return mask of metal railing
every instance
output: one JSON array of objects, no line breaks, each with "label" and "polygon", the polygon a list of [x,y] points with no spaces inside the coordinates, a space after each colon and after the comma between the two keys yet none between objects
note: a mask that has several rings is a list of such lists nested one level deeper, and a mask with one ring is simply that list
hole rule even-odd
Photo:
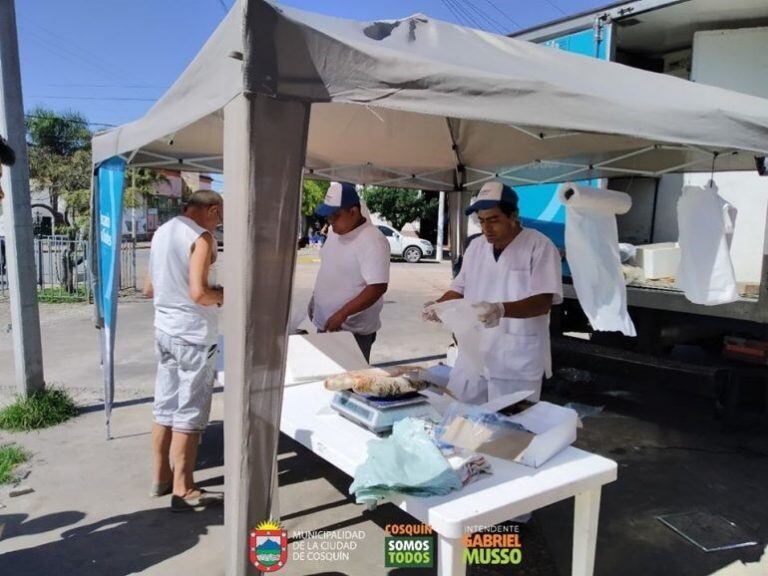
[{"label": "metal railing", "polygon": [[[72,240],[59,236],[34,238],[34,261],[38,298],[42,302],[79,301],[92,301],[92,276],[89,257],[91,249],[87,240]],[[120,253],[121,273],[119,290],[136,289],[135,254],[135,245],[131,242],[122,242]],[[0,298],[8,298],[8,283],[5,256],[5,250],[0,251]]]}]

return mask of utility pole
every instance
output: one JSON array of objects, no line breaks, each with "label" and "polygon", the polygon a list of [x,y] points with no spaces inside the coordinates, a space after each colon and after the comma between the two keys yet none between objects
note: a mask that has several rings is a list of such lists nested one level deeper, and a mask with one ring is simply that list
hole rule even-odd
[{"label": "utility pole", "polygon": [[7,269],[9,284],[16,381],[19,394],[25,397],[44,388],[44,383],[41,341],[34,261],[34,246],[29,187],[29,169],[28,164],[14,0],[0,0],[0,132],[4,134],[16,154],[15,166],[3,168],[3,188],[7,194],[1,205],[5,215],[7,250]]},{"label": "utility pole", "polygon": [[438,218],[437,225],[436,258],[438,262],[442,262],[443,258],[444,228],[445,197],[445,191],[439,191]]},{"label": "utility pole", "polygon": [[136,203],[137,199],[135,179],[136,173],[136,169],[132,167],[131,172],[132,177],[131,184],[133,193],[131,213],[132,217],[132,275],[133,289],[136,290],[138,285],[137,280],[136,257],[137,240],[136,229],[137,222],[136,219]]}]

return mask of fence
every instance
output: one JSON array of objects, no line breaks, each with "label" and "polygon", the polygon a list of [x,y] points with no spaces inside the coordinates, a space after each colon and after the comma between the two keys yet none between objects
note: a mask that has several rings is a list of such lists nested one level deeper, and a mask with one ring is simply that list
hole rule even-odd
[{"label": "fence", "polygon": [[[92,277],[90,263],[90,246],[86,240],[70,240],[63,237],[53,236],[34,239],[34,263],[38,297],[39,301],[91,301]],[[121,246],[120,258],[121,268],[120,290],[136,288],[135,257],[135,246],[130,242],[124,242]],[[0,298],[8,297],[8,286],[4,243],[0,255]]]}]

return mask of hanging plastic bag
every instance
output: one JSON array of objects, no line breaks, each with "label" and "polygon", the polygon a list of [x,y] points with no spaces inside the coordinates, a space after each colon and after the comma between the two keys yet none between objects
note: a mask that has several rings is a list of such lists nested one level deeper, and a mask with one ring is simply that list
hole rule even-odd
[{"label": "hanging plastic bag", "polygon": [[707,187],[685,186],[677,206],[679,237],[681,260],[677,278],[677,286],[684,292],[687,299],[696,304],[713,305],[728,303],[739,299],[738,288],[728,246],[727,235],[733,228],[728,209],[728,205],[718,194],[718,190],[714,183]]}]

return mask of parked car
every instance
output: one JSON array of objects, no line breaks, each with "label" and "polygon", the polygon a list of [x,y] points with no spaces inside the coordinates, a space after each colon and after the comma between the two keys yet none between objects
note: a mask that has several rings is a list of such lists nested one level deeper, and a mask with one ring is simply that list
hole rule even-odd
[{"label": "parked car", "polygon": [[425,256],[432,256],[434,252],[434,248],[431,242],[423,239],[405,236],[387,225],[379,225],[377,226],[387,239],[390,245],[391,256],[404,259],[410,263],[415,263]]}]

